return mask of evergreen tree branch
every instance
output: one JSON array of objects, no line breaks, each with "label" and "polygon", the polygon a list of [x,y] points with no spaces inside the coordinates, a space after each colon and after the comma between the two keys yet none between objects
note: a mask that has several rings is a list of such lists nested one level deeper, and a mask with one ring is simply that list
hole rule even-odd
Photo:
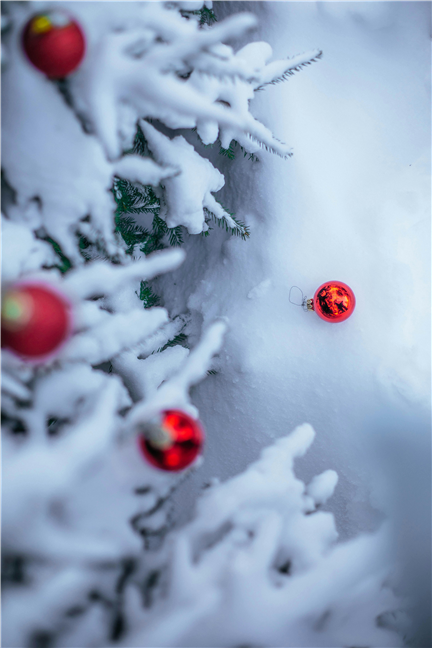
[{"label": "evergreen tree branch", "polygon": [[158,349],[155,353],[158,353],[163,351],[169,348],[179,345],[184,347],[188,349],[190,348],[188,344],[188,339],[187,335],[183,333],[179,333],[179,334],[175,336],[172,340],[168,341],[164,346]]},{"label": "evergreen tree branch", "polygon": [[230,144],[228,149],[224,149],[221,145],[219,153],[227,157],[231,160],[234,160],[236,155],[235,152],[235,148],[239,147],[242,153],[244,158],[249,155],[248,159],[255,162],[259,162],[259,158],[253,153],[250,153],[244,149],[244,147],[239,144],[236,140],[232,140]]},{"label": "evergreen tree branch", "polygon": [[160,297],[152,291],[151,287],[147,281],[141,281],[140,286],[140,292],[139,297],[143,304],[144,308],[151,308],[160,304]]},{"label": "evergreen tree branch", "polygon": [[[223,208],[234,222],[235,226],[233,227],[224,216],[218,217],[212,212],[207,208],[205,206],[204,211],[208,218],[217,223],[218,226],[223,228],[232,235],[238,236],[244,240],[250,237],[250,231],[248,227],[241,221],[236,218],[233,214],[224,208]],[[208,232],[203,232],[204,237],[208,235]]]},{"label": "evergreen tree branch", "polygon": [[212,10],[204,6],[198,10],[181,10],[180,12],[183,17],[188,18],[194,17],[198,18],[198,22],[201,27],[205,25],[212,26],[217,20],[216,16]]},{"label": "evergreen tree branch", "polygon": [[266,66],[261,76],[260,83],[256,89],[257,90],[263,89],[266,85],[279,83],[287,79],[304,68],[321,59],[323,52],[320,50],[315,50],[310,56],[308,53],[299,55],[285,61],[276,61]]},{"label": "evergreen tree branch", "polygon": [[58,267],[61,273],[64,274],[70,269],[72,268],[72,263],[68,257],[64,254],[61,247],[55,240],[48,236],[46,236],[41,239],[49,243],[53,248],[55,252],[59,257],[61,263],[54,267]]}]

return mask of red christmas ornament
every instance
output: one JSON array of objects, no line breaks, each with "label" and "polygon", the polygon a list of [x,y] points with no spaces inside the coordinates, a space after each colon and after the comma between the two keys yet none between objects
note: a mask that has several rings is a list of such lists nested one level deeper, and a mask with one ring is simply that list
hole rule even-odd
[{"label": "red christmas ornament", "polygon": [[16,284],[3,295],[1,320],[2,346],[10,349],[23,358],[30,360],[39,360],[44,359],[58,349],[63,342],[67,339],[71,326],[70,304],[51,287],[37,283]]},{"label": "red christmas ornament", "polygon": [[351,316],[354,310],[356,301],[354,294],[350,287],[344,283],[339,281],[328,281],[320,286],[316,291],[313,300],[307,300],[307,305],[308,309],[313,310],[317,313],[319,317],[326,321],[335,323],[344,321]]},{"label": "red christmas ornament", "polygon": [[57,79],[66,77],[77,68],[83,58],[85,51],[85,39],[80,26],[66,12],[53,8],[45,13],[36,15],[31,18],[24,29],[22,38],[23,48],[30,62],[38,69],[51,78]]},{"label": "red christmas ornament", "polygon": [[164,471],[180,471],[190,466],[197,457],[202,448],[204,440],[204,433],[199,423],[183,412],[175,410],[169,410],[161,413],[159,418],[148,423],[144,426],[138,439],[140,449],[145,458],[154,466]]}]

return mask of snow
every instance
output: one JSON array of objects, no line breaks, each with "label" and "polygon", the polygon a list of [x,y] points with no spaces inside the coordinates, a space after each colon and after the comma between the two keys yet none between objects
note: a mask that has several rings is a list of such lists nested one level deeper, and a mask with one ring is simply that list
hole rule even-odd
[{"label": "snow", "polygon": [[151,150],[159,164],[173,165],[177,164],[179,168],[176,175],[165,180],[164,204],[160,214],[170,228],[180,225],[184,225],[190,234],[200,234],[205,228],[205,218],[204,207],[220,218],[225,218],[234,226],[231,217],[218,204],[210,192],[218,192],[224,186],[224,179],[221,173],[207,160],[202,158],[182,136],[176,137],[171,140],[160,133],[149,124],[141,119],[140,126]]},{"label": "snow", "polygon": [[158,186],[161,181],[177,172],[176,168],[160,168],[150,159],[144,159],[137,155],[129,155],[117,161],[113,166],[114,173],[122,178],[126,178],[132,182],[138,182],[144,185],[149,185]]},{"label": "snow", "polygon": [[130,625],[136,628],[128,640],[129,646],[155,646],[282,645],[304,646],[376,645],[394,647],[402,644],[395,634],[378,627],[371,621],[396,602],[390,590],[384,585],[392,564],[387,549],[386,528],[373,536],[359,538],[340,545],[335,544],[337,536],[332,515],[328,513],[307,514],[307,499],[303,483],[296,478],[293,469],[294,459],[305,454],[314,439],[314,430],[308,425],[303,425],[265,450],[260,459],[243,473],[222,484],[209,487],[198,500],[195,519],[172,537],[169,594],[156,610],[155,619],[146,625],[141,611],[131,609]]},{"label": "snow", "polygon": [[[430,166],[429,135],[430,99],[427,19],[428,5],[393,4],[379,12],[357,3],[277,3],[256,8],[261,24],[255,38],[270,42],[276,59],[317,46],[324,51],[323,58],[285,82],[256,93],[250,109],[280,137],[293,145],[294,156],[285,162],[262,151],[260,164],[241,158],[232,162],[218,160],[226,181],[220,199],[252,230],[249,240],[229,239],[215,229],[206,240],[186,244],[200,256],[200,273],[196,273],[187,260],[175,275],[176,291],[159,279],[172,313],[182,312],[186,302],[193,314],[192,332],[221,314],[228,319],[229,329],[218,363],[219,374],[201,383],[194,398],[208,432],[208,454],[200,475],[194,476],[196,487],[213,476],[225,478],[241,471],[264,445],[306,419],[317,430],[317,440],[307,460],[301,462],[300,473],[307,482],[315,474],[329,468],[337,470],[341,484],[330,504],[344,538],[363,530],[375,528],[381,518],[376,511],[391,506],[392,488],[387,486],[389,464],[374,461],[386,418],[394,422],[400,416],[409,421],[405,444],[421,443],[428,433],[424,421],[430,406],[429,346],[429,272]],[[352,318],[334,327],[288,302],[290,286],[298,285],[309,298],[323,281],[335,278],[346,282],[356,293],[357,306]],[[385,439],[391,446],[393,437],[389,431]],[[243,2],[241,8],[247,10],[253,6]],[[190,294],[181,296],[179,286]],[[226,4],[224,13],[235,9]]]},{"label": "snow", "polygon": [[65,285],[78,298],[100,297],[102,295],[109,295],[123,289],[125,285],[133,281],[150,279],[161,273],[170,271],[177,268],[184,260],[185,256],[183,250],[176,249],[159,252],[156,252],[141,260],[127,266],[110,266],[103,262],[94,262],[84,268],[76,269],[69,273],[65,279]]},{"label": "snow", "polygon": [[[113,210],[113,200],[108,192],[111,180],[111,169],[96,139],[84,133],[79,123],[54,86],[42,74],[35,74],[19,50],[11,58],[3,75],[3,90],[11,99],[4,105],[2,117],[4,148],[2,162],[8,182],[17,189],[17,206],[23,208],[36,199],[38,203],[29,223],[33,230],[43,226],[48,234],[61,245],[64,253],[76,262],[79,258],[72,234],[82,218],[91,215],[97,235],[107,242],[108,246],[114,247],[109,221],[105,215]],[[18,43],[11,39],[12,47],[18,48]],[[24,151],[20,151],[19,142],[23,142]],[[53,140],[50,134],[54,131],[56,135]],[[23,26],[17,21],[16,29]],[[28,95],[32,97],[31,103],[27,99]]]},{"label": "snow", "polygon": [[29,390],[21,383],[16,380],[10,375],[5,375],[2,381],[2,390],[11,395],[25,402],[25,401],[29,400],[31,394]]},{"label": "snow", "polygon": [[3,247],[2,262],[2,277],[5,282],[15,280],[26,274],[39,269],[43,265],[49,265],[55,263],[55,255],[51,247],[48,243],[36,239],[25,225],[8,220],[2,216],[2,229],[3,235],[8,241],[8,245]]},{"label": "snow", "polygon": [[[150,3],[136,6],[135,12],[129,7],[132,14],[113,11],[109,18],[112,22],[107,30],[106,19],[101,16],[103,9],[95,3],[71,4],[72,13],[78,14],[85,25],[90,22],[89,30],[94,40],[92,50],[73,81],[73,88],[78,110],[92,125],[110,160],[118,158],[125,143],[131,141],[133,133],[119,127],[120,118],[126,114],[131,129],[140,117],[160,119],[171,128],[192,128],[197,125],[197,120],[215,122],[221,127],[228,128],[237,135],[245,134],[285,155],[287,151],[283,144],[274,139],[271,133],[246,110],[239,110],[237,105],[231,107],[223,106],[198,88],[190,81],[166,74],[167,70],[195,67],[201,73],[232,77],[251,77],[251,71],[242,59],[235,57],[227,47],[223,57],[218,49],[219,42],[249,31],[255,24],[254,16],[246,13],[231,17],[209,30],[200,30],[196,21],[184,21],[176,12],[167,10],[162,3]],[[134,27],[131,31],[131,19]]]},{"label": "snow", "polygon": [[[62,491],[70,488],[77,476],[109,446],[112,437],[116,432],[118,422],[115,414],[125,403],[124,389],[119,381],[109,381],[105,380],[104,388],[95,393],[92,411],[76,427],[73,435],[64,437],[59,444],[53,445],[31,443],[25,451],[16,456],[9,464],[6,474],[7,478],[4,491],[8,503],[3,507],[4,520],[10,529],[16,527],[18,531],[13,535],[15,544],[19,542],[23,549],[30,543],[35,551],[38,543],[36,531],[41,522],[40,518],[46,506],[45,497],[59,497]],[[36,527],[35,533],[21,535],[18,530],[24,519]],[[39,540],[43,547],[44,537],[42,526]]]},{"label": "snow", "polygon": [[[229,329],[218,363],[219,374],[202,383],[193,395],[208,434],[206,462],[178,494],[179,501],[193,501],[199,486],[215,476],[225,479],[244,469],[262,447],[305,419],[317,430],[317,440],[307,457],[299,462],[298,472],[307,481],[327,467],[339,473],[339,486],[326,507],[335,513],[337,529],[344,539],[379,526],[383,511],[398,511],[400,537],[405,536],[403,519],[414,519],[423,532],[421,556],[412,557],[406,571],[419,574],[411,590],[420,609],[424,595],[430,600],[430,584],[420,565],[428,564],[429,483],[430,467],[429,415],[430,411],[430,249],[430,74],[427,6],[389,3],[278,3],[257,8],[261,26],[255,38],[269,41],[277,58],[316,46],[324,51],[322,60],[278,86],[269,86],[252,101],[250,110],[293,148],[294,156],[285,162],[261,152],[257,165],[243,159],[218,164],[227,179],[220,199],[252,229],[249,241],[230,240],[215,230],[201,243],[200,259],[207,272],[196,274],[187,261],[174,280],[191,294],[181,298],[163,282],[165,298],[181,312],[186,303],[194,313],[192,331],[219,314],[228,318]],[[357,307],[353,317],[335,328],[288,302],[289,288],[297,284],[309,298],[321,282],[334,277],[348,283],[356,291]],[[404,449],[418,461],[419,473],[404,466]],[[408,541],[399,546],[400,555],[412,555]],[[388,452],[397,446],[398,460]]]},{"label": "snow", "polygon": [[128,387],[132,396],[136,400],[140,400],[144,398],[150,398],[161,385],[166,380],[170,378],[180,370],[190,350],[178,345],[174,347],[170,347],[155,355],[151,355],[144,359],[139,359],[134,351],[126,351],[120,354],[113,361],[113,368],[121,375],[123,380]]},{"label": "snow", "polygon": [[152,418],[159,412],[168,409],[179,409],[189,413],[196,418],[197,410],[190,402],[188,393],[191,387],[199,382],[205,377],[213,356],[220,350],[224,334],[226,330],[226,324],[222,321],[216,321],[205,331],[199,344],[195,347],[182,366],[181,370],[163,384],[150,401],[139,402],[131,411],[126,420],[126,425],[129,429],[133,429],[142,422]]},{"label": "snow", "polygon": [[[196,88],[210,96],[214,102],[220,102],[235,110],[246,123],[249,119],[249,103],[254,95],[254,91],[269,83],[276,83],[286,75],[291,74],[293,69],[299,69],[304,65],[308,65],[322,54],[318,50],[298,56],[288,62],[284,60],[274,61],[266,65],[272,54],[272,49],[267,42],[254,42],[247,45],[234,54],[231,48],[224,48],[220,54],[228,56],[233,56],[234,60],[247,65],[249,71],[248,78],[243,79],[241,75],[232,79],[221,76],[204,76],[200,70],[194,70],[190,77],[190,83]],[[236,140],[250,152],[254,152],[263,146],[284,157],[292,155],[290,149],[277,140],[272,141],[263,136],[260,142],[253,133],[241,132],[229,126],[221,126],[218,133],[217,125],[214,121],[201,119],[197,120],[197,131],[203,143],[207,145],[215,142],[218,135],[223,148],[228,149],[232,139]]]},{"label": "snow", "polygon": [[119,354],[124,349],[137,344],[143,339],[155,332],[161,325],[167,321],[167,315],[165,309],[155,308],[148,312],[136,310],[128,313],[117,313],[106,317],[104,322],[97,322],[97,326],[87,331],[75,335],[62,352],[61,358],[67,360],[85,360],[93,364],[100,364]]},{"label": "snow", "polygon": [[[8,588],[3,610],[5,635],[10,645],[36,645],[45,630],[56,645],[109,645],[117,619],[126,624],[117,646],[286,646],[401,645],[402,625],[394,612],[407,604],[394,590],[412,595],[419,641],[427,632],[428,502],[424,495],[431,451],[426,420],[429,408],[427,236],[430,210],[428,3],[220,3],[220,15],[242,12],[205,30],[162,3],[62,3],[81,21],[88,39],[88,54],[65,94],[27,64],[17,37],[30,11],[45,4],[12,3],[3,86],[3,163],[6,183],[4,278],[9,282],[30,277],[49,282],[72,301],[74,313],[72,337],[56,356],[40,366],[30,366],[6,351],[3,357],[5,415],[3,518],[5,556],[25,557],[27,585]],[[112,185],[117,177],[157,187],[167,225],[186,227],[184,250],[129,256],[114,229]],[[164,409],[179,408],[205,423],[205,456],[180,475],[163,473],[146,464],[136,445],[142,424]],[[329,277],[348,282],[357,296],[357,310],[347,322],[333,326],[289,302],[290,286],[299,285],[308,297]],[[207,230],[206,209],[229,225],[234,223],[212,194],[250,228],[250,239],[230,238],[223,229],[212,229],[207,237],[192,236]],[[139,297],[139,281],[157,276],[155,285],[165,307],[144,309]],[[130,149],[138,118],[154,159],[122,154]],[[225,149],[233,138],[260,159],[255,163],[238,151],[235,163],[218,154],[220,145],[204,148],[219,139]],[[75,267],[63,277],[57,268],[47,236],[58,242]],[[99,260],[85,262],[77,247],[80,233],[100,245]],[[178,346],[160,349],[182,331],[193,350]],[[256,42],[245,44],[257,23]],[[402,581],[395,567],[396,557],[402,565]]]},{"label": "snow", "polygon": [[307,493],[314,501],[317,506],[325,503],[332,496],[338,481],[338,474],[333,470],[329,469],[319,475],[315,476],[307,487]]},{"label": "snow", "polygon": [[272,283],[271,279],[265,279],[249,291],[247,295],[248,299],[258,299],[266,294],[271,287]]}]

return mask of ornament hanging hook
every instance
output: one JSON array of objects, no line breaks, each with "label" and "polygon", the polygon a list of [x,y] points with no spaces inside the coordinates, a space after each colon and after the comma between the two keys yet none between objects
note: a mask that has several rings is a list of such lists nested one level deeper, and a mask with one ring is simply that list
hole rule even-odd
[{"label": "ornament hanging hook", "polygon": [[[293,286],[290,288],[289,295],[289,302],[297,306],[302,306],[304,300],[304,296],[302,290],[297,286]],[[299,290],[301,294],[302,302],[300,303],[293,301],[291,297],[293,288]]]},{"label": "ornament hanging hook", "polygon": [[[290,303],[295,304],[293,305],[299,306],[303,308],[303,310],[307,311],[308,310],[307,303],[307,299],[304,295],[303,291],[297,286],[293,286],[290,288],[289,295],[289,299]],[[302,302],[298,303],[295,301],[293,301],[291,297],[293,288],[294,289],[296,289],[300,291],[301,297],[301,301]]]}]

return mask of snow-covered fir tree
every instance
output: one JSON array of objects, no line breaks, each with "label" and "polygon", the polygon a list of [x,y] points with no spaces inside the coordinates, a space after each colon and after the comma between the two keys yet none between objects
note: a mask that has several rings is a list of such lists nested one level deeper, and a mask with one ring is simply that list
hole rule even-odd
[{"label": "snow-covered fir tree", "polygon": [[[188,516],[173,507],[174,491],[205,459],[206,452],[184,471],[165,471],[150,464],[137,445],[163,411],[174,410],[199,418],[189,389],[220,369],[217,358],[228,323],[221,316],[201,331],[187,309],[172,316],[170,304],[159,293],[156,278],[165,273],[165,283],[185,259],[183,243],[198,278],[204,247],[221,225],[224,237],[238,236],[247,247],[250,230],[217,195],[226,181],[216,162],[239,155],[253,165],[269,152],[288,159],[292,150],[252,114],[254,94],[284,80],[321,57],[319,49],[301,54],[274,61],[269,43],[253,41],[254,15],[245,12],[217,21],[212,2],[3,2],[2,166],[3,296],[31,281],[51,288],[69,304],[73,324],[66,342],[53,353],[32,361],[12,348],[4,348],[2,388],[3,453],[3,646],[34,648],[104,646],[401,646],[402,604],[393,590],[396,574],[389,547],[389,528],[384,524],[374,533],[339,543],[333,514],[322,509],[339,482],[335,470],[326,469],[306,485],[295,475],[294,460],[306,453],[316,433],[305,423],[271,445],[244,472],[224,482],[211,480]],[[23,32],[35,15],[49,21],[52,30],[73,18],[85,36],[85,54],[76,69],[64,78],[50,77],[30,63],[24,51]],[[252,41],[239,48],[234,44],[247,36]]]}]

